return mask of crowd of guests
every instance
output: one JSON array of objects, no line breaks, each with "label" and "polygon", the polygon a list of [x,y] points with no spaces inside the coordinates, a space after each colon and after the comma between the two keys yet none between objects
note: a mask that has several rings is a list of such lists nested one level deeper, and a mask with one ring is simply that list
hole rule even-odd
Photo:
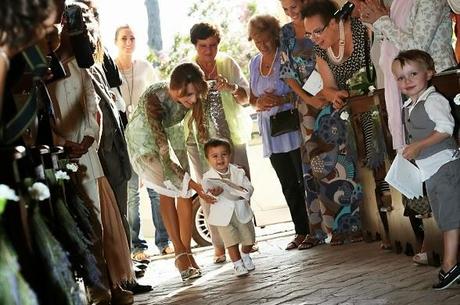
[{"label": "crowd of guests", "polygon": [[[376,202],[384,202],[390,187],[384,182],[386,150],[379,141],[382,124],[370,111],[359,114],[359,125],[352,125],[348,116],[349,80],[362,71],[376,70],[376,84],[385,88],[385,100],[393,149],[420,167],[434,217],[443,233],[444,255],[438,281],[432,288],[445,289],[460,278],[460,267],[457,261],[460,230],[460,197],[454,182],[459,179],[457,145],[453,130],[455,125],[448,102],[429,82],[435,73],[457,65],[451,43],[452,31],[449,5],[446,0],[351,1],[341,8],[333,0],[278,0],[290,21],[282,26],[274,16],[254,15],[248,23],[247,35],[258,51],[249,62],[248,79],[233,58],[219,51],[219,44],[225,35],[214,25],[204,22],[195,24],[190,31],[190,40],[196,51],[195,56],[174,67],[168,80],[162,81],[149,62],[133,57],[137,36],[129,24],[117,27],[115,38],[119,53],[114,60],[104,49],[99,33],[97,8],[89,1],[75,1],[64,6],[64,1],[45,0],[29,1],[19,1],[30,10],[36,4],[47,14],[31,17],[29,22],[0,26],[0,112],[2,128],[15,116],[13,86],[4,85],[13,73],[10,60],[31,44],[45,40],[43,53],[56,55],[65,71],[63,77],[41,76],[48,83],[40,87],[49,97],[51,138],[45,143],[19,136],[10,141],[5,133],[0,133],[2,146],[23,145],[32,147],[41,144],[64,147],[67,158],[79,162],[75,187],[84,191],[78,197],[96,214],[91,220],[91,251],[100,272],[100,285],[85,281],[90,301],[95,304],[132,304],[134,293],[149,291],[151,286],[138,284],[135,278],[141,276],[150,258],[145,241],[140,233],[139,192],[141,185],[147,186],[155,229],[155,243],[161,254],[175,253],[175,264],[183,281],[188,282],[203,275],[192,253],[192,196],[198,195],[211,233],[215,263],[224,263],[229,255],[236,276],[244,276],[256,268],[250,256],[255,242],[253,216],[249,203],[253,190],[246,147],[250,137],[251,121],[242,108],[249,104],[257,111],[264,156],[268,158],[277,175],[294,224],[295,234],[285,250],[305,250],[327,242],[333,246],[363,240],[359,208],[363,203],[363,190],[357,178],[358,165],[362,163],[372,171],[377,186]],[[84,36],[77,36],[74,26],[79,15],[82,20]],[[7,2],[12,17],[22,6]],[[364,146],[363,160],[358,159],[357,146]],[[363,134],[362,144],[354,140],[355,131]],[[54,25],[63,18],[60,32]],[[22,38],[11,28],[23,30]]]}]

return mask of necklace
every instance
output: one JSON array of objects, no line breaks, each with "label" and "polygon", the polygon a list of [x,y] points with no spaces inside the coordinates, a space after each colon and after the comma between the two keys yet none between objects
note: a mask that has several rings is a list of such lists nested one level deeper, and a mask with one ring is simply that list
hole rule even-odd
[{"label": "necklace", "polygon": [[[127,76],[126,72],[125,71],[127,70],[120,69],[124,79],[125,79],[127,86],[129,98],[129,102],[127,106],[127,110],[128,114],[132,113],[133,109],[132,99],[134,88],[134,66],[135,62],[134,60],[131,66],[131,85],[130,83]],[[121,69],[121,64],[120,67]]]},{"label": "necklace", "polygon": [[277,57],[278,53],[278,48],[277,48],[274,56],[268,71],[265,75],[263,72],[262,66],[263,58],[264,56],[262,55],[259,66],[259,71],[261,76],[264,77],[268,77],[272,72],[273,67]]},{"label": "necklace", "polygon": [[345,43],[345,35],[343,22],[344,21],[340,20],[339,25],[339,52],[337,57],[330,46],[327,50],[327,52],[331,60],[337,64],[341,63],[342,59],[343,59]]},{"label": "necklace", "polygon": [[206,79],[213,79],[212,77],[216,69],[216,63],[214,60],[214,64],[212,69],[209,73],[204,67],[205,66],[202,66],[198,60],[198,58],[196,61],[203,71],[205,73]]}]

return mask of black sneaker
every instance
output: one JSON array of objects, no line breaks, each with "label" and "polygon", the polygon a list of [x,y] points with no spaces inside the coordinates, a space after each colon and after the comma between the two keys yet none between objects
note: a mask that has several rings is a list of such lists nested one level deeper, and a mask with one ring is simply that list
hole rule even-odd
[{"label": "black sneaker", "polygon": [[438,290],[442,290],[447,288],[459,279],[460,279],[460,266],[457,264],[453,267],[447,272],[440,271],[438,277],[439,277],[439,281],[437,284],[433,285],[433,289]]},{"label": "black sneaker", "polygon": [[135,282],[133,283],[132,283],[125,285],[124,289],[125,289],[132,292],[134,295],[148,292],[153,290],[153,287],[150,285],[143,285],[136,282]]}]

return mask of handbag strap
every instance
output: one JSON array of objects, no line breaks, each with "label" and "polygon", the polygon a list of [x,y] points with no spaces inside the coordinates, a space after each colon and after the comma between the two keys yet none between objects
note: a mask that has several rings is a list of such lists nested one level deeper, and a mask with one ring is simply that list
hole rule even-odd
[{"label": "handbag strap", "polygon": [[368,79],[371,83],[374,83],[376,79],[376,73],[375,68],[371,70],[371,66],[372,64],[370,56],[370,48],[369,41],[374,39],[374,35],[372,31],[369,38],[369,31],[368,31],[366,26],[363,25],[364,29],[364,51],[365,61],[366,75]]}]

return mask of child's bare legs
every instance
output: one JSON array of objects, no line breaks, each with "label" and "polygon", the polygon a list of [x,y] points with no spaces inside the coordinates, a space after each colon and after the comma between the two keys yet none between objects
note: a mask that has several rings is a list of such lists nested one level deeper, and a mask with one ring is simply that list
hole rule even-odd
[{"label": "child's bare legs", "polygon": [[456,229],[443,232],[443,236],[444,242],[443,241],[444,249],[444,253],[442,266],[442,270],[445,272],[449,271],[453,267],[457,264],[457,259],[459,243],[460,233],[460,229]]},{"label": "child's bare legs", "polygon": [[[241,256],[238,243],[235,245],[231,246],[227,248],[228,252],[229,255],[232,262],[235,262],[241,260]],[[250,251],[246,252],[244,253],[250,253],[248,252]]]},{"label": "child's bare legs", "polygon": [[251,253],[253,246],[251,245],[242,245],[242,253],[247,254]]}]

